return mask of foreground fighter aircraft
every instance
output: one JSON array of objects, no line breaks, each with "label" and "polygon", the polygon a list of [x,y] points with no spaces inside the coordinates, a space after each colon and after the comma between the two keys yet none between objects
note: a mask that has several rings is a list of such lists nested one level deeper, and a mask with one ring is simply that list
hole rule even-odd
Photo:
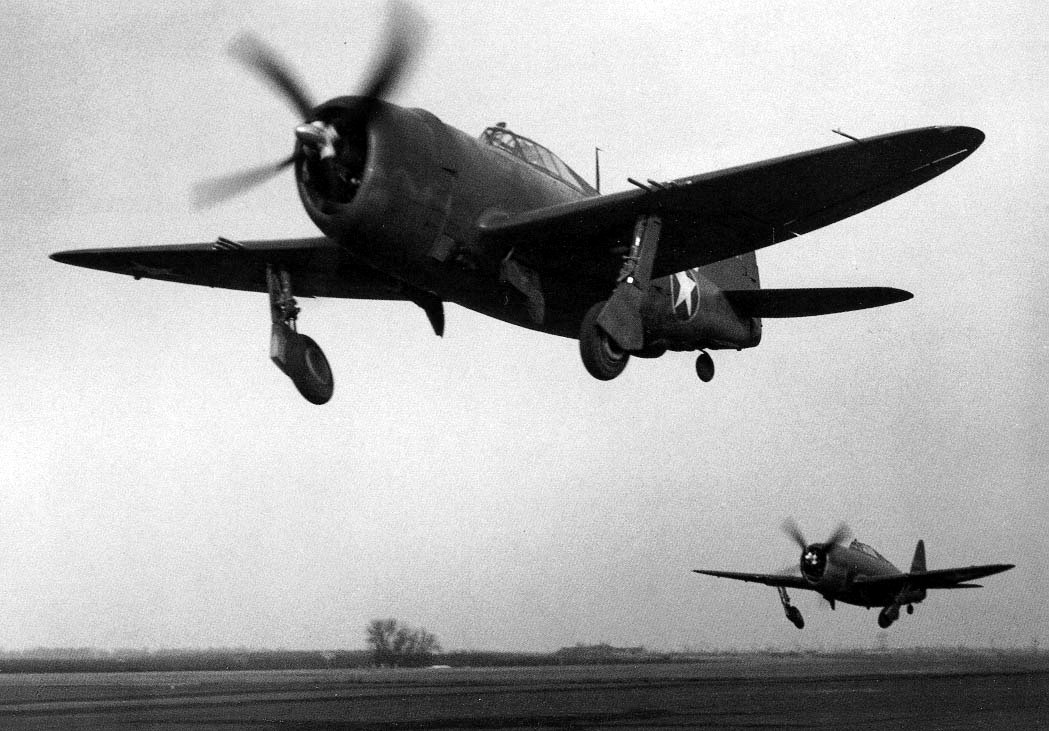
[{"label": "foreground fighter aircraft", "polygon": [[885,305],[910,299],[910,293],[890,288],[761,289],[754,252],[866,210],[927,181],[959,163],[980,145],[985,135],[969,127],[928,127],[867,138],[761,162],[665,182],[629,180],[636,188],[604,196],[545,147],[499,124],[474,137],[448,126],[428,111],[400,107],[383,100],[400,77],[417,41],[419,21],[405,6],[397,5],[381,59],[360,95],[337,97],[316,106],[288,65],[260,41],[245,37],[232,47],[234,54],[283,95],[301,115],[292,154],[280,162],[207,182],[197,188],[203,203],[216,203],[292,167],[302,205],[323,236],[241,242],[222,237],[210,243],[65,251],[51,255],[59,262],[140,277],[223,288],[268,292],[272,322],[270,356],[309,401],[322,405],[333,395],[333,375],[324,354],[312,339],[298,332],[296,296],[411,301],[423,309],[437,335],[444,333],[444,302],[452,302],[509,323],[578,340],[583,364],[594,377],[608,381],[621,373],[632,355],[651,359],[669,351],[698,351],[697,376],[709,382],[715,370],[707,349],[745,349],[759,344],[763,318],[814,316]]},{"label": "foreground fighter aircraft", "polygon": [[800,610],[790,603],[787,588],[811,590],[820,593],[834,609],[836,601],[866,607],[883,607],[878,618],[878,626],[886,629],[898,619],[901,606],[906,606],[908,614],[913,613],[913,605],[925,600],[928,589],[980,588],[980,585],[967,582],[1011,569],[1014,564],[998,564],[946,569],[926,570],[924,541],[918,541],[909,572],[903,573],[871,547],[856,540],[845,546],[850,531],[842,524],[826,542],[808,544],[799,529],[791,520],[783,528],[802,549],[800,564],[801,575],[744,573],[695,569],[695,573],[769,585],[777,588],[787,618],[800,630],[805,625]]}]

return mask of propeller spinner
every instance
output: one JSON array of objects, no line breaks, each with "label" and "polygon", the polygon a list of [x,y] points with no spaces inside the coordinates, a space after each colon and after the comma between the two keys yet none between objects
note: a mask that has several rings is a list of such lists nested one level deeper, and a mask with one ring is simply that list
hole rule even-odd
[{"label": "propeller spinner", "polygon": [[823,575],[826,569],[828,555],[833,547],[844,543],[852,533],[845,523],[841,523],[824,543],[808,543],[800,529],[793,519],[787,519],[782,526],[784,531],[801,549],[800,568],[803,576],[812,581],[818,581]]}]

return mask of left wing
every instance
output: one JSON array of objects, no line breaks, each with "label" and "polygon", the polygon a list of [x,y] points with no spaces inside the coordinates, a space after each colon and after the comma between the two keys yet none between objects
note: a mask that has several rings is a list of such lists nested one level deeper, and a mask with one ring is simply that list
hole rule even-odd
[{"label": "left wing", "polygon": [[994,564],[957,568],[943,569],[879,577],[856,577],[852,582],[853,587],[885,589],[891,591],[897,591],[905,587],[916,589],[932,589],[975,588],[966,584],[966,582],[1012,569],[1014,564]]},{"label": "left wing", "polygon": [[887,134],[654,185],[648,190],[635,190],[588,198],[519,214],[479,227],[479,243],[513,250],[538,271],[561,273],[577,281],[582,277],[606,277],[617,270],[622,258],[614,252],[629,244],[635,221],[641,215],[658,214],[664,220],[652,274],[655,278],[718,261],[787,240],[868,209],[932,179],[962,161],[983,142],[984,133],[969,127],[931,127]]},{"label": "left wing", "polygon": [[775,587],[815,590],[816,589],[801,577],[784,574],[771,574],[747,573],[701,570],[692,570],[696,573],[717,577],[734,579],[743,581],[763,584]]},{"label": "left wing", "polygon": [[351,259],[335,242],[323,237],[312,238],[235,242],[222,237],[211,243],[119,248],[85,249],[59,252],[51,255],[53,260],[73,265],[145,278],[231,289],[267,292],[266,263],[283,266],[292,276],[296,296],[391,300],[410,300],[401,282]]}]

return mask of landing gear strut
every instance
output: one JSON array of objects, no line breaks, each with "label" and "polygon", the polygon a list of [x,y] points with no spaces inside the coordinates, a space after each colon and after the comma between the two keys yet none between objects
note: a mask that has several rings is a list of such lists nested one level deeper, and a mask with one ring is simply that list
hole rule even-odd
[{"label": "landing gear strut", "polygon": [[783,606],[787,619],[795,625],[799,629],[804,629],[804,621],[800,610],[796,607],[791,605],[790,600],[785,587],[777,587],[782,607]]},{"label": "landing gear strut", "polygon": [[643,215],[636,220],[632,244],[617,279],[617,286],[608,300],[594,305],[584,318],[580,332],[580,352],[584,365],[593,376],[601,380],[611,380],[620,374],[626,366],[630,353],[644,349],[644,326],[641,309],[648,291],[653,263],[657,251],[662,221],[657,215]]},{"label": "landing gear strut", "polygon": [[327,360],[321,349],[310,337],[298,333],[296,323],[300,309],[291,293],[291,281],[289,273],[284,268],[276,269],[272,264],[267,264],[266,272],[272,322],[271,331],[270,356],[272,361],[289,377],[302,395],[313,404],[321,405],[330,400],[333,392],[333,376]]}]

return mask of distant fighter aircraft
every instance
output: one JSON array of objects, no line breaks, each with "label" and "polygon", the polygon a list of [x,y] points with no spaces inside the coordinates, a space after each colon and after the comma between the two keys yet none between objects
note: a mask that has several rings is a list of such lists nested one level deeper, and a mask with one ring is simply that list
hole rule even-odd
[{"label": "distant fighter aircraft", "polygon": [[51,255],[56,261],[135,277],[268,293],[272,323],[270,357],[309,401],[322,405],[333,395],[333,376],[326,357],[313,340],[297,331],[297,296],[411,301],[423,309],[437,336],[444,334],[444,302],[452,302],[515,325],[579,340],[582,363],[595,378],[609,381],[622,372],[631,356],[656,358],[668,351],[698,351],[696,374],[705,382],[714,376],[710,349],[742,349],[759,345],[763,318],[818,316],[909,300],[911,293],[891,288],[761,289],[755,252],[866,210],[932,179],[968,157],[985,138],[978,129],[956,126],[926,127],[847,142],[793,155],[665,182],[631,180],[636,189],[603,196],[547,148],[499,124],[474,137],[449,126],[427,111],[400,107],[385,101],[418,42],[420,21],[406,6],[396,5],[385,49],[363,92],[315,105],[290,67],[264,44],[247,36],[233,46],[233,53],[285,97],[301,116],[292,154],[282,161],[209,181],[197,188],[203,203],[217,203],[292,167],[301,203],[324,236],[241,242],[221,237],[210,243],[64,251]]},{"label": "distant fighter aircraft", "polygon": [[783,528],[802,549],[800,564],[801,575],[744,573],[695,569],[695,573],[769,585],[777,588],[787,618],[800,630],[805,625],[800,610],[790,604],[787,588],[816,591],[828,601],[833,610],[837,601],[864,607],[884,607],[878,617],[878,627],[887,628],[898,619],[900,606],[906,606],[908,614],[913,613],[913,605],[925,600],[928,589],[981,588],[977,585],[966,582],[1012,569],[1014,564],[997,564],[933,570],[926,570],[924,541],[918,541],[909,573],[903,573],[871,547],[856,540],[844,545],[849,536],[848,528],[841,524],[826,542],[808,544],[796,524],[789,520]]}]

